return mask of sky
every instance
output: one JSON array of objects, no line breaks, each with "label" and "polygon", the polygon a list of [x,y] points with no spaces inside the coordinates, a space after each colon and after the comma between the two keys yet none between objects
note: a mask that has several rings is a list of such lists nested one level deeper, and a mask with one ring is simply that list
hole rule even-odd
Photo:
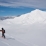
[{"label": "sky", "polygon": [[0,0],[0,16],[15,16],[27,13],[32,11],[33,10],[38,9],[46,11],[46,0]]}]

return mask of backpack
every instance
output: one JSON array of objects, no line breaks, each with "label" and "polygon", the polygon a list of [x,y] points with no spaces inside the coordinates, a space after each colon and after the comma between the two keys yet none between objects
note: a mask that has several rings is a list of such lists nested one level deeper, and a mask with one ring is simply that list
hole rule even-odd
[{"label": "backpack", "polygon": [[5,34],[5,29],[4,32]]}]

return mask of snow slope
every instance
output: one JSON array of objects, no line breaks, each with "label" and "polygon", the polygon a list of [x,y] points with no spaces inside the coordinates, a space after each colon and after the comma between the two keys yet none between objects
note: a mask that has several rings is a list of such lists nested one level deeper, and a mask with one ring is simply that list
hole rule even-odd
[{"label": "snow slope", "polygon": [[0,46],[26,46],[26,45],[18,41],[11,37],[8,37],[5,39],[1,37],[0,38]]},{"label": "snow slope", "polygon": [[[46,11],[42,11],[37,9],[29,13],[25,14],[22,15],[13,19],[9,19],[1,21],[0,22],[0,30],[3,26],[6,31],[6,32],[5,36],[6,34],[6,39],[0,38],[0,45],[3,46],[46,46]],[[0,31],[0,35],[1,37],[1,33]]]}]

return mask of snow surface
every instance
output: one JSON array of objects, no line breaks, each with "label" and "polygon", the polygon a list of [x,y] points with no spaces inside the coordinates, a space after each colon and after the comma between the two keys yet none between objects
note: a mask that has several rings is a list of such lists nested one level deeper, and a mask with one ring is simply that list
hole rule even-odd
[{"label": "snow surface", "polygon": [[6,39],[1,38],[1,31],[0,34],[0,46],[46,46],[46,11],[42,11],[38,9],[35,10],[29,13],[21,15],[22,16],[16,17],[13,19],[9,19],[1,21],[0,22],[0,30],[3,26],[6,31],[5,36],[6,34]]}]

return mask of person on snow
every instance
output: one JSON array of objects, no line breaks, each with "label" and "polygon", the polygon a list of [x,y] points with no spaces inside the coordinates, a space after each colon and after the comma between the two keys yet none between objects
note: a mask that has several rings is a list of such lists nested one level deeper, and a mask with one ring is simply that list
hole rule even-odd
[{"label": "person on snow", "polygon": [[2,28],[2,37],[6,38],[5,37],[5,34],[4,36],[5,32],[4,28]]},{"label": "person on snow", "polygon": [[5,34],[4,36],[5,32],[4,28],[3,27],[1,31],[0,29],[1,32],[2,30],[2,37],[6,38],[5,37]]}]

